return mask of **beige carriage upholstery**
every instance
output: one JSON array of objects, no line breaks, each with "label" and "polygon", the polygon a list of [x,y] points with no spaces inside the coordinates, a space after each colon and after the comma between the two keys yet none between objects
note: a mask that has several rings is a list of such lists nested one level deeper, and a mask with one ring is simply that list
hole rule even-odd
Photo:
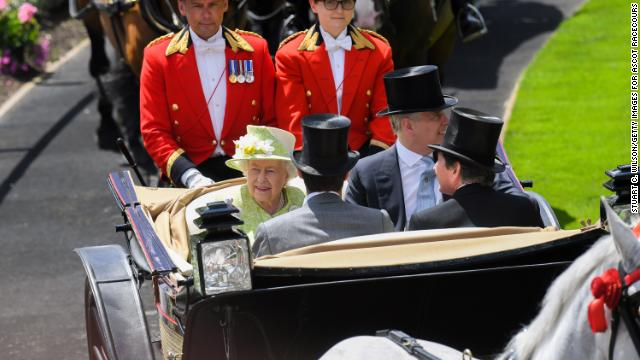
[{"label": "beige carriage upholstery", "polygon": [[255,260],[255,267],[306,268],[351,268],[413,264],[462,258],[511,250],[553,241],[578,234],[582,230],[557,230],[553,228],[517,227],[499,227],[497,228],[469,228],[426,230],[380,234],[349,238],[287,251],[276,255],[263,256]]},{"label": "beige carriage upholstery", "polygon": [[247,181],[245,178],[237,178],[216,183],[208,187],[189,189],[165,188],[159,188],[135,186],[135,189],[138,200],[144,207],[148,216],[152,223],[157,234],[165,246],[180,256],[181,259],[188,260],[189,250],[187,226],[185,220],[185,210],[187,205],[194,199],[204,194],[215,192],[219,193],[222,199]]},{"label": "beige carriage upholstery", "polygon": [[[472,228],[429,230],[380,234],[343,239],[288,251],[275,255],[265,256],[255,259],[254,266],[259,267],[331,268],[385,266],[437,261],[486,254],[540,244],[575,235],[581,230],[566,230],[514,227],[502,227],[498,228]],[[221,201],[228,197],[247,181],[244,177],[216,183],[210,187],[193,189],[158,188],[136,186],[135,191],[159,237],[176,263],[183,273],[190,273],[188,233],[185,217],[186,206],[194,199],[206,193],[217,192]],[[298,178],[289,183],[294,186],[304,186]]]}]

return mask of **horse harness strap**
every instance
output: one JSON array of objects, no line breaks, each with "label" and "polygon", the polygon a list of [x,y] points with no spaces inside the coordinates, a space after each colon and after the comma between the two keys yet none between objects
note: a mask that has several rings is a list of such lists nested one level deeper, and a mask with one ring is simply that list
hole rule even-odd
[{"label": "horse harness strap", "polygon": [[611,333],[609,348],[609,359],[613,360],[614,350],[617,336],[618,326],[620,322],[620,317],[628,329],[627,330],[636,350],[637,354],[640,355],[640,318],[636,294],[629,295],[628,291],[633,282],[626,281],[625,276],[627,275],[621,262],[618,267],[619,278],[622,284],[622,293],[618,305],[612,310]]},{"label": "horse harness strap", "polygon": [[416,339],[403,332],[399,330],[387,329],[389,330],[380,330],[376,332],[376,336],[384,337],[388,339],[405,350],[408,353],[414,357],[421,360],[442,360],[427,351],[418,343]]}]

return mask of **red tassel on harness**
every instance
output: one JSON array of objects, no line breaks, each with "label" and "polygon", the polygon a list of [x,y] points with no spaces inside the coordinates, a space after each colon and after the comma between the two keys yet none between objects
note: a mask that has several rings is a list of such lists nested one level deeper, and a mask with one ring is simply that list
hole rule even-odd
[{"label": "red tassel on harness", "polygon": [[[618,305],[622,291],[622,284],[620,280],[618,269],[611,268],[600,276],[593,279],[591,286],[592,295],[596,298],[588,305],[588,319],[593,332],[604,332],[607,328],[607,321],[605,316],[604,305],[606,304],[609,309],[613,309]],[[637,269],[633,274],[640,275]]]},{"label": "red tassel on harness", "polygon": [[636,282],[636,281],[640,280],[640,269],[637,269],[631,273],[626,275],[624,278],[625,284],[628,286]]}]

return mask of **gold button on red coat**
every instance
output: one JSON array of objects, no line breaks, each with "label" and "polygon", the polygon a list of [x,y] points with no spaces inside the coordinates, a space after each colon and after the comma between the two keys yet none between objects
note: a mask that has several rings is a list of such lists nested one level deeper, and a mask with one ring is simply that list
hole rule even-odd
[{"label": "gold button on red coat", "polygon": [[177,126],[179,125],[179,123],[176,119],[174,122],[174,126],[178,127]]},{"label": "gold button on red coat", "polygon": [[367,97],[368,96],[371,96],[371,91],[369,88],[366,92]]},{"label": "gold button on red coat", "polygon": [[371,104],[367,103],[365,104],[366,108],[369,108],[371,106],[369,105]]},{"label": "gold button on red coat", "polygon": [[257,122],[257,117],[258,116],[254,115],[253,114],[252,119],[254,122]]},{"label": "gold button on red coat", "polygon": [[181,137],[179,136],[177,136],[176,139],[177,142],[181,142]]},{"label": "gold button on red coat", "polygon": [[256,106],[257,103],[255,99],[254,98],[251,102],[252,107],[253,106]]},{"label": "gold button on red coat", "polygon": [[365,122],[363,123],[367,123],[368,121],[368,117],[364,117],[363,121]]},{"label": "gold button on red coat", "polygon": [[212,145],[216,146],[218,142],[216,142],[218,141],[214,139],[212,142]]},{"label": "gold button on red coat", "polygon": [[306,92],[306,96],[309,97],[311,97],[312,94],[310,90],[307,90]]},{"label": "gold button on red coat", "polygon": [[220,143],[221,146],[225,146],[225,144],[226,144],[224,140],[221,140]]},{"label": "gold button on red coat", "polygon": [[172,103],[172,109],[173,111],[177,111],[179,110],[179,106],[178,105],[174,103],[173,105]]}]

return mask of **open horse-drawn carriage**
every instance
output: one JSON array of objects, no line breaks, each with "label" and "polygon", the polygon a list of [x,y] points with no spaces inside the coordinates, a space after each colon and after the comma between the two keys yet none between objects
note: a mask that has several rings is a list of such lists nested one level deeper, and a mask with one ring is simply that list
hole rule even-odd
[{"label": "open horse-drawn carriage", "polygon": [[[246,237],[229,229],[237,222],[230,215],[234,208],[223,204],[210,205],[208,214],[215,214],[199,222],[208,235],[192,237],[190,259],[181,258],[165,246],[175,236],[186,236],[185,207],[192,200],[205,192],[224,192],[243,183],[243,178],[218,183],[207,189],[166,189],[135,186],[128,171],[111,173],[107,181],[126,222],[116,228],[126,234],[127,249],[114,245],[78,249],[87,273],[86,300],[86,318],[89,352],[92,359],[294,359],[317,358],[341,340],[358,335],[374,335],[378,329],[401,329],[415,337],[438,341],[460,349],[472,348],[474,356],[488,356],[499,353],[511,336],[538,312],[538,305],[551,281],[607,232],[598,226],[575,230],[506,227],[449,229],[391,233],[351,238],[293,250],[273,256],[252,259]],[[139,288],[144,281],[150,281],[153,287],[156,316],[145,315]],[[159,338],[149,331],[159,323]],[[607,261],[615,261],[614,256],[606,255]]]}]

